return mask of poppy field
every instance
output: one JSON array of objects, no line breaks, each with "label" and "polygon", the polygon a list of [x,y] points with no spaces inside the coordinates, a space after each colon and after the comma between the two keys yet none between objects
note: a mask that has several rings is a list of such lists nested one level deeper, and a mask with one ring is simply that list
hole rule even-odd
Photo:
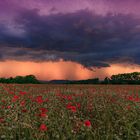
[{"label": "poppy field", "polygon": [[40,84],[36,85],[32,84],[0,84],[0,139],[5,140],[48,140],[91,140],[140,140],[140,86],[132,85],[65,85],[54,85]]}]

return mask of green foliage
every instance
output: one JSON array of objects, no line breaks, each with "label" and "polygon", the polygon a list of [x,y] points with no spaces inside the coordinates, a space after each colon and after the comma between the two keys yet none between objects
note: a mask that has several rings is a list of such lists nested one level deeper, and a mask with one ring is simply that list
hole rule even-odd
[{"label": "green foliage", "polygon": [[111,76],[111,80],[110,80],[112,84],[140,84],[140,72],[135,72],[131,73],[126,73],[122,74],[114,75]]},{"label": "green foliage", "polygon": [[[140,86],[116,85],[60,85],[45,85],[21,84],[23,85],[15,84],[1,84],[0,87],[0,140],[139,140],[140,136]],[[41,128],[42,125],[46,127]]]},{"label": "green foliage", "polygon": [[[102,81],[99,80],[99,78],[89,79],[85,80],[71,81],[64,81],[66,80],[59,82],[61,83],[57,82],[56,84],[140,84],[140,72],[134,72],[132,73],[128,73],[113,75],[109,78],[107,77]],[[29,83],[38,84],[40,83],[36,78],[34,75],[29,75],[25,76],[16,76],[14,79],[13,77],[7,78],[0,78],[0,83],[13,83],[24,84]]]},{"label": "green foliage", "polygon": [[39,84],[39,82],[34,75],[28,75],[26,76],[17,76],[13,78],[14,77],[6,78],[0,78],[0,83],[15,83],[22,84],[26,83]]}]

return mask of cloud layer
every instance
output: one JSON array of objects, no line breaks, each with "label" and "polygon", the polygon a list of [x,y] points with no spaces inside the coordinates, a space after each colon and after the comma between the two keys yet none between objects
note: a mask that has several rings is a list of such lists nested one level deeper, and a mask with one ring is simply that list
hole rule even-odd
[{"label": "cloud layer", "polygon": [[89,67],[96,66],[109,66],[109,62],[116,59],[127,58],[132,60],[139,64],[140,40],[140,19],[136,18],[131,15],[121,14],[109,14],[105,16],[99,15],[89,11],[88,9],[78,11],[74,13],[60,14],[56,14],[44,16],[45,15],[39,15],[38,10],[34,9],[35,10],[23,10],[20,14],[15,20],[15,24],[18,25],[13,29],[9,28],[5,25],[1,25],[0,39],[1,51],[1,59],[15,59],[22,60],[41,61],[45,61],[49,60],[56,61],[60,59],[77,62]]},{"label": "cloud layer", "polygon": [[123,2],[120,0],[114,0],[113,2],[110,0],[80,0],[74,1],[60,0],[59,2],[56,0],[40,0],[36,1],[30,0],[31,1],[24,0],[20,2],[17,0],[12,0],[10,2],[7,0],[0,2],[0,48],[0,60],[3,61],[7,60],[30,61],[40,62],[49,61],[60,61],[60,60],[76,62],[81,64],[85,67],[89,68],[98,67],[109,67],[111,63],[118,62],[128,62],[140,65],[140,20],[139,16],[140,2],[137,0],[124,0]]}]

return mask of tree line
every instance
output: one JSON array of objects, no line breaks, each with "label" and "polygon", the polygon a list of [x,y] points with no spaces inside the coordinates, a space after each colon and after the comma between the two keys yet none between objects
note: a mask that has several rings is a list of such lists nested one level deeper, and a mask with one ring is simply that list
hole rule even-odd
[{"label": "tree line", "polygon": [[99,78],[90,79],[86,80],[72,81],[71,81],[67,84],[140,84],[140,72],[134,72],[132,73],[128,73],[113,75],[109,78],[107,77],[103,80],[99,80]]},{"label": "tree line", "polygon": [[111,78],[106,77],[103,82],[105,84],[140,84],[140,72],[135,72],[131,73],[126,73],[122,74],[112,75]]},{"label": "tree line", "polygon": [[12,83],[23,84],[30,83],[35,84],[39,84],[40,83],[36,78],[34,75],[28,75],[26,76],[17,76],[13,78],[14,77],[6,78],[0,78],[0,83]]},{"label": "tree line", "polygon": [[[65,81],[64,79],[64,83],[62,80],[61,84],[140,84],[140,72],[135,72],[131,73],[128,73],[113,75],[109,78],[107,77],[103,80],[99,80],[99,78],[89,79],[85,80],[71,81]],[[30,83],[34,84],[49,83],[51,84],[52,82],[45,82],[45,83],[40,81],[33,75],[29,75],[25,76],[17,76],[13,78],[14,77],[6,78],[0,78],[0,83],[14,83],[23,84]],[[57,82],[56,82],[57,85],[59,83]],[[55,84],[55,83],[54,81],[53,84]]]}]

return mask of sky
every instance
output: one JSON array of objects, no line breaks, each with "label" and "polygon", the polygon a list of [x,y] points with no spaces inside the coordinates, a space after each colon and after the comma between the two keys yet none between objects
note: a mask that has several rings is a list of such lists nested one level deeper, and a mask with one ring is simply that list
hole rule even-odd
[{"label": "sky", "polygon": [[74,80],[87,79],[98,77],[102,79],[113,74],[133,72],[136,71],[140,71],[140,0],[21,0],[0,0],[0,77],[13,77],[19,75],[23,75],[34,74],[37,78],[41,80],[64,79]]}]

